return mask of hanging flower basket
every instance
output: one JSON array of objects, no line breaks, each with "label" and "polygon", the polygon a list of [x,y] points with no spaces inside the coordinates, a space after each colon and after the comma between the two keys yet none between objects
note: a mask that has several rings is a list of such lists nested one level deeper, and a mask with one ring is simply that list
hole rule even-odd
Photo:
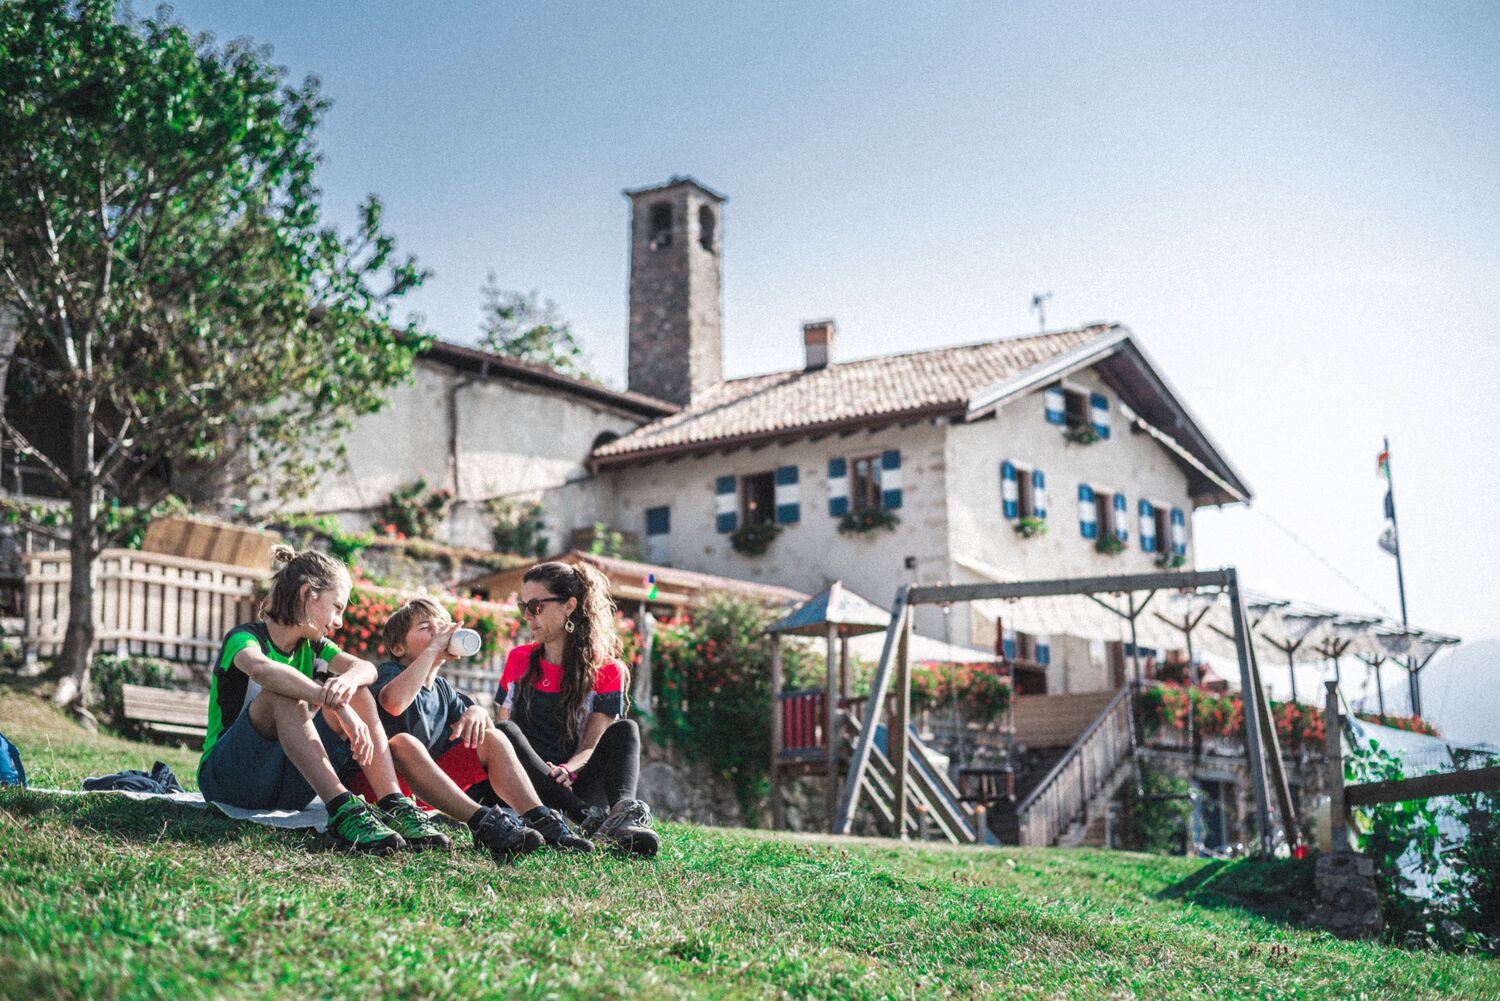
[{"label": "hanging flower basket", "polygon": [[1091,423],[1069,428],[1063,432],[1066,439],[1071,442],[1082,445],[1089,445],[1101,440],[1101,436]]},{"label": "hanging flower basket", "polygon": [[1116,555],[1124,551],[1126,544],[1113,534],[1108,534],[1098,539],[1095,546],[1096,551],[1105,555]]},{"label": "hanging flower basket", "polygon": [[881,507],[870,506],[847,512],[841,519],[837,530],[842,534],[863,534],[882,528],[893,531],[900,520],[896,513]]},{"label": "hanging flower basket", "polygon": [[763,554],[782,530],[781,526],[772,522],[744,525],[729,535],[730,545],[736,552],[749,556],[757,556]]},{"label": "hanging flower basket", "polygon": [[1042,519],[1032,516],[1026,516],[1019,519],[1013,526],[1018,536],[1027,539],[1045,535],[1047,531],[1047,523]]},{"label": "hanging flower basket", "polygon": [[1177,569],[1181,567],[1185,564],[1185,559],[1184,555],[1169,552],[1165,552],[1158,555],[1155,561],[1156,565],[1164,569]]}]

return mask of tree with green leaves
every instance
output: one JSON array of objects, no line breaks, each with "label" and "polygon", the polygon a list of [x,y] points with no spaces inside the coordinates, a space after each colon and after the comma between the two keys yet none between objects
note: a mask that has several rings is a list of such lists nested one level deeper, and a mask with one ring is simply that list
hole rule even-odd
[{"label": "tree with green leaves", "polygon": [[548,367],[563,373],[593,380],[584,367],[583,352],[576,340],[569,321],[561,317],[555,303],[550,299],[543,301],[536,290],[526,293],[500,289],[495,274],[491,273],[481,291],[483,298],[480,344],[487,350],[528,363]]},{"label": "tree with green leaves", "polygon": [[341,458],[340,437],[355,416],[377,411],[388,387],[410,376],[414,357],[427,341],[413,325],[392,326],[391,305],[427,277],[412,258],[399,259],[373,196],[362,207],[357,233],[347,237],[322,221],[315,175],[319,159],[314,135],[328,107],[315,77],[293,86],[261,49],[191,33],[167,14],[140,19],[111,0],[10,0],[0,7],[0,301],[15,317],[16,344],[10,379],[67,413],[69,447],[46,455],[6,420],[5,443],[46,469],[70,502],[70,616],[60,666],[59,703],[76,703],[85,696],[94,631],[90,568],[112,539],[107,499],[124,498],[144,508],[169,489],[172,470],[209,465],[246,471],[248,485],[271,496],[294,495]]}]

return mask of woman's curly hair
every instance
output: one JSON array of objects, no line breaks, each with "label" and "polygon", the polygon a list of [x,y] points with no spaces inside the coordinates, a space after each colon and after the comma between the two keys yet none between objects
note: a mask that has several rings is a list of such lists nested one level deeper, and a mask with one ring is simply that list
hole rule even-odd
[{"label": "woman's curly hair", "polygon": [[[585,563],[573,564],[554,561],[539,564],[526,571],[521,581],[541,584],[555,597],[577,599],[577,605],[569,618],[575,629],[565,636],[560,691],[569,740],[578,738],[579,715],[585,700],[594,689],[600,667],[619,658],[620,642],[615,626],[616,607],[610,595],[610,582],[599,570]],[[518,697],[528,700],[541,678],[542,644],[538,643],[532,651],[528,669],[517,688]],[[628,699],[629,671],[621,664],[624,698]]]}]

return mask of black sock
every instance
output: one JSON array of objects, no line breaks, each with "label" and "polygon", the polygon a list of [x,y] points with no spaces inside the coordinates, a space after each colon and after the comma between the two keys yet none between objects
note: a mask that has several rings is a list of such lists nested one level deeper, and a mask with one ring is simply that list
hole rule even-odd
[{"label": "black sock", "polygon": [[402,794],[398,792],[385,796],[378,800],[377,805],[383,809],[388,809],[393,802],[402,798]]},{"label": "black sock", "polygon": [[329,815],[335,814],[342,805],[347,801],[353,798],[353,794],[346,791],[333,799],[326,803],[326,810]]},{"label": "black sock", "polygon": [[544,805],[541,805],[523,814],[523,819],[533,823],[538,822],[546,818],[550,813],[549,809]]}]

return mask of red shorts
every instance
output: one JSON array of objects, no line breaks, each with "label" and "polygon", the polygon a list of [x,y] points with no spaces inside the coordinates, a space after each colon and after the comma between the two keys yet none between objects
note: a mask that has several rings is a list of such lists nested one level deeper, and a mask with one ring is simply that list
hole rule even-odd
[{"label": "red shorts", "polygon": [[[487,784],[488,774],[476,751],[460,743],[455,745],[435,760],[439,769],[449,776],[461,790],[467,791],[476,784]],[[365,775],[361,771],[347,785],[349,791],[373,803],[377,800]],[[405,779],[398,773],[397,777],[402,794],[410,796],[412,792]],[[419,799],[417,800],[424,808],[435,809]]]}]

